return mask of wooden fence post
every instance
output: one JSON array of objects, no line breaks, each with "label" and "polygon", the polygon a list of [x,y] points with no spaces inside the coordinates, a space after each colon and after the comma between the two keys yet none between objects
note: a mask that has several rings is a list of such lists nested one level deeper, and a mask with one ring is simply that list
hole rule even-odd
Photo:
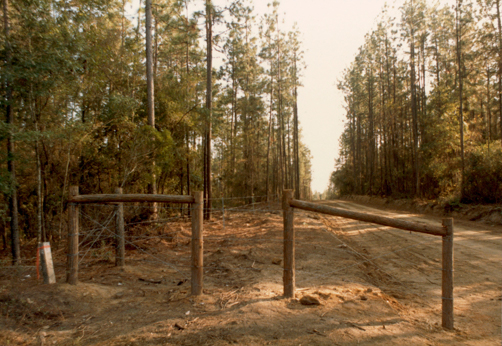
[{"label": "wooden fence post", "polygon": [[289,201],[293,198],[293,190],[283,190],[283,204],[284,236],[284,269],[283,274],[284,296],[287,298],[295,298],[295,242],[294,221],[294,209],[289,205]]},{"label": "wooden fence post", "polygon": [[[70,202],[69,207],[69,219],[68,242],[68,247],[67,274],[67,282],[73,285],[77,284],[78,280],[78,266],[79,238],[79,208],[78,204]],[[79,186],[70,186],[69,193],[70,200],[74,197],[79,195]]]},{"label": "wooden fence post", "polygon": [[454,259],[453,250],[453,221],[452,217],[447,219],[443,219],[443,226],[446,231],[446,235],[442,237],[442,324],[443,328],[451,330],[454,328],[453,298],[453,257]]},{"label": "wooden fence post", "polygon": [[[123,203],[119,203],[116,207],[116,241],[117,239],[116,248],[116,266],[125,266],[125,243],[124,220],[124,208]],[[123,194],[123,189],[121,188],[115,188],[115,194]]]},{"label": "wooden fence post", "polygon": [[42,268],[43,278],[44,284],[52,284],[56,283],[56,279],[54,271],[50,242],[42,242],[44,243],[39,243],[38,247],[40,259],[40,263]]},{"label": "wooden fence post", "polygon": [[193,193],[194,201],[192,208],[191,218],[192,222],[192,245],[191,254],[192,258],[191,281],[191,295],[201,295],[203,292],[203,192],[198,191]]}]

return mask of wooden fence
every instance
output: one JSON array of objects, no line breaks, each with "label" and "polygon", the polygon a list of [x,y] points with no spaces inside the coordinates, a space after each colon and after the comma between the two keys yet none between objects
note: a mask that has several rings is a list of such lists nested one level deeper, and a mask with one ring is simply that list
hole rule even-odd
[{"label": "wooden fence", "polygon": [[389,218],[376,215],[350,211],[293,199],[293,190],[284,190],[283,195],[284,239],[284,272],[283,276],[284,292],[285,297],[295,298],[295,247],[294,214],[293,212],[294,208],[368,222],[405,230],[415,232],[419,232],[442,237],[442,327],[452,330],[454,328],[453,313],[453,218],[443,219],[443,226],[434,226],[413,222]]},{"label": "wooden fence", "polygon": [[79,244],[79,205],[89,203],[112,203],[116,204],[116,221],[117,247],[116,266],[123,266],[125,263],[125,246],[124,223],[123,203],[138,202],[169,203],[186,203],[192,205],[191,220],[192,224],[191,259],[191,291],[192,295],[201,295],[203,290],[203,197],[202,192],[195,192],[190,196],[165,195],[147,194],[122,194],[122,188],[117,188],[114,194],[86,195],[79,195],[79,190],[78,186],[71,186],[69,197],[69,223],[68,246],[67,277],[67,282],[71,284],[77,284],[78,280]]},{"label": "wooden fence", "polygon": [[[443,226],[434,226],[413,222],[389,218],[371,214],[350,211],[293,199],[293,190],[284,190],[282,204],[284,223],[284,272],[283,276],[284,296],[288,298],[295,298],[295,247],[294,208],[353,219],[436,236],[442,236],[442,326],[447,329],[453,329],[453,222],[451,218],[443,220]],[[67,282],[75,285],[78,281],[79,237],[79,205],[87,203],[111,203],[116,204],[117,217],[116,222],[118,242],[117,247],[116,266],[123,266],[125,262],[125,244],[123,210],[123,203],[135,202],[180,203],[187,203],[192,205],[191,219],[192,223],[191,274],[191,295],[201,295],[203,291],[203,197],[202,192],[194,192],[192,196],[155,195],[145,194],[122,194],[122,189],[116,189],[115,194],[87,195],[79,195],[78,186],[71,186],[69,198],[69,224],[67,274]]]}]

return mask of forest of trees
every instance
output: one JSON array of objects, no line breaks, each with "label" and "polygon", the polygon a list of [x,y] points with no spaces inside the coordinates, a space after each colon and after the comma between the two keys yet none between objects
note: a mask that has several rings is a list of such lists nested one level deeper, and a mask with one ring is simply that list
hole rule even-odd
[{"label": "forest of trees", "polygon": [[412,197],[443,200],[455,203],[502,203],[502,38],[500,8],[500,0],[457,0],[454,6],[432,4],[423,0],[407,0],[399,9],[398,19],[392,16],[388,7],[384,8],[374,31],[366,35],[365,42],[337,85],[344,94],[346,114],[345,128],[342,136],[340,156],[330,182],[332,190],[339,194],[360,194],[408,198]]},{"label": "forest of trees", "polygon": [[[261,200],[271,199],[285,188],[295,189],[303,198],[310,195],[310,153],[301,140],[298,122],[297,97],[304,65],[298,28],[285,29],[278,1],[270,4],[268,14],[257,19],[248,1],[238,0],[220,8],[208,0],[146,0],[146,5],[151,7],[151,20],[145,22],[145,4],[140,4],[140,12],[131,20],[124,0],[25,1],[3,0],[1,64],[1,124],[0,217],[4,248],[11,233],[14,263],[19,260],[19,241],[25,239],[59,239],[65,235],[68,190],[70,185],[79,185],[81,194],[112,193],[116,187],[123,187],[125,193],[187,194],[195,190],[206,191],[206,197],[266,196]],[[147,88],[145,29],[151,23],[151,60],[153,108],[149,108],[150,92]],[[213,55],[220,57],[213,62]]]}]

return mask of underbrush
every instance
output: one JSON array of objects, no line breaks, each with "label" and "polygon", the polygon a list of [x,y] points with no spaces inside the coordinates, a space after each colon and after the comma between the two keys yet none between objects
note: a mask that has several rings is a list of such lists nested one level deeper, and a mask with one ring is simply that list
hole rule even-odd
[{"label": "underbrush", "polygon": [[465,173],[465,181],[460,202],[465,203],[502,203],[502,148],[498,148],[489,150],[483,147],[471,152],[467,155],[467,159]]}]

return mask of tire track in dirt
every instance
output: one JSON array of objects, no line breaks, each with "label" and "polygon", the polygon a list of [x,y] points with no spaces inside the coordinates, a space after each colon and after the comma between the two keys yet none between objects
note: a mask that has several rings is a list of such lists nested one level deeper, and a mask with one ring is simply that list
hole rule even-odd
[{"label": "tire track in dirt", "polygon": [[[417,233],[411,234],[405,231],[331,216],[323,216],[321,219],[328,229],[353,248],[371,258],[376,265],[398,279],[394,281],[385,280],[377,269],[369,281],[390,294],[395,293],[403,298],[413,306],[422,307],[434,305],[433,310],[440,311],[441,277],[441,238]],[[454,287],[456,328],[467,334],[475,330],[486,338],[487,344],[500,344],[502,275],[501,267],[502,261],[502,227],[494,227],[479,223],[455,220],[454,251],[455,270]],[[436,217],[377,209],[346,201],[322,202],[335,207],[432,224],[440,224],[440,218]],[[381,257],[391,248],[393,243],[396,251]]]},{"label": "tire track in dirt", "polygon": [[[398,261],[401,267],[403,261],[407,263],[406,269],[412,269],[429,278],[435,271],[440,277],[441,265],[441,241],[438,237],[428,236],[421,237],[421,239],[415,239],[412,234],[405,231],[393,229],[389,227],[366,224],[361,226],[365,228],[369,232],[362,232],[358,238],[369,248],[373,246],[378,247],[380,253],[389,253],[384,257],[380,259],[389,265],[389,261]],[[423,250],[431,250],[430,254],[423,254]],[[385,251],[382,251],[382,244],[387,244]],[[393,239],[389,242],[389,237]],[[429,273],[425,272],[426,269]]]},{"label": "tire track in dirt", "polygon": [[[375,286],[395,298],[407,298],[411,296],[417,300],[414,305],[418,304],[419,307],[427,307],[433,309],[435,304],[430,305],[429,301],[431,297],[438,296],[438,293],[431,293],[435,287],[440,289],[440,270],[435,270],[439,279],[439,284],[428,279],[430,275],[416,268],[416,264],[408,264],[403,269],[403,262],[410,263],[410,254],[415,247],[426,245],[426,243],[416,241],[411,244],[402,245],[398,247],[391,246],[382,251],[375,252],[375,249],[380,250],[379,244],[389,243],[388,239],[385,238],[391,230],[364,232],[368,224],[363,223],[359,226],[361,230],[355,235],[347,235],[344,231],[344,223],[347,221],[341,218],[326,216],[322,216],[321,220],[327,228],[329,232],[333,234],[344,242],[352,252],[356,253],[359,260],[358,266],[364,275],[363,279],[370,284]],[[414,280],[410,279],[417,276],[417,271],[419,276],[425,276],[424,280]],[[427,283],[428,289],[424,292],[422,286]],[[421,290],[417,290],[417,285],[420,285]],[[390,235],[394,238],[394,233]]]},{"label": "tire track in dirt", "polygon": [[[500,261],[502,254],[502,225],[494,226],[490,226],[483,223],[454,219],[455,242],[455,246],[460,247],[460,251],[468,250],[465,254],[470,256],[474,255],[481,259],[489,261],[498,266],[500,265]],[[379,209],[351,202],[338,200],[336,201],[323,202],[323,204],[350,210],[366,212],[396,218],[400,218],[423,223],[436,225],[441,224],[441,218],[436,216],[424,215],[412,213],[398,212]],[[427,237],[427,235],[416,234],[418,236]],[[486,258],[488,255],[495,259]]]},{"label": "tire track in dirt", "polygon": [[[469,274],[476,273],[484,279],[488,276],[491,281],[502,284],[502,272],[500,268],[502,261],[502,227],[491,227],[481,223],[472,222],[468,222],[460,220],[455,220],[454,235],[455,266],[458,275],[456,279],[471,280],[469,284],[478,281],[478,277]],[[441,220],[437,217],[413,214],[397,213],[381,210],[344,201],[339,201],[335,202],[329,202],[329,205],[340,207],[351,210],[365,211],[373,213],[378,213],[390,217],[394,217],[405,218],[424,223],[435,224],[440,224]],[[417,240],[424,241],[431,236],[415,233],[408,235],[406,231],[394,230],[388,227],[366,224],[366,228],[373,227],[380,229],[382,234],[385,234],[384,239],[387,238],[388,231],[392,232],[393,237],[403,239],[407,241]],[[433,251],[437,253],[437,257],[440,262],[441,249],[439,246],[439,252],[430,248]],[[415,251],[411,251],[410,256],[422,255]],[[429,248],[423,250],[428,252]]]}]

